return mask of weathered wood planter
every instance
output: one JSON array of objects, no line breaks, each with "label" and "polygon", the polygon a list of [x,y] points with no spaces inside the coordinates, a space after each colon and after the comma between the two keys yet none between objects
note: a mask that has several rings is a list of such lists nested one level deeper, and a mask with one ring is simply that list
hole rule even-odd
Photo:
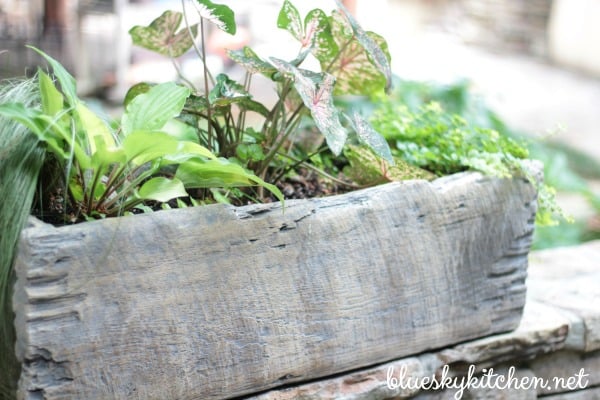
[{"label": "weathered wood planter", "polygon": [[237,208],[217,205],[106,220],[59,228],[35,222],[23,232],[15,268],[18,276],[13,302],[17,317],[17,354],[23,365],[18,394],[24,398],[71,398],[218,399],[244,395],[291,383],[326,376],[516,328],[524,306],[527,260],[536,207],[536,190],[522,179],[504,180],[485,178],[476,173],[463,173],[435,180],[394,183],[330,198],[287,202],[284,214],[278,203]]}]

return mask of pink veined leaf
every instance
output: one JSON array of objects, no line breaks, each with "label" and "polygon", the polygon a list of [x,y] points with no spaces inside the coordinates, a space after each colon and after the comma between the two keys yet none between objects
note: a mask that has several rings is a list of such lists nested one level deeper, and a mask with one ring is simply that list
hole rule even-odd
[{"label": "pink veined leaf", "polygon": [[342,150],[347,138],[347,132],[341,124],[339,117],[339,112],[333,102],[333,90],[335,82],[335,78],[332,74],[322,73],[318,74],[310,71],[301,70],[289,63],[275,58],[270,58],[273,65],[283,74],[292,77],[296,91],[298,92],[304,104],[310,111],[314,121],[317,127],[325,137],[329,147],[334,154],[339,155]]}]

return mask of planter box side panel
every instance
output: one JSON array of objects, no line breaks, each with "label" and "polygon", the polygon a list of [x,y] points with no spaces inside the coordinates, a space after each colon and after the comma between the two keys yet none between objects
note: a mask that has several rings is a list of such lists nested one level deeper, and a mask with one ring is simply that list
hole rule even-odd
[{"label": "planter box side panel", "polygon": [[278,204],[241,207],[209,206],[94,222],[58,229],[45,225],[24,230],[16,264],[18,278],[14,300],[17,317],[17,354],[24,365],[19,388],[22,398],[72,398],[101,399],[106,397],[204,399],[228,398],[346,371],[516,328],[524,302],[527,259],[535,211],[535,190],[523,180],[491,180],[470,172],[430,182],[419,181],[385,185],[330,198],[287,202],[284,214]]}]

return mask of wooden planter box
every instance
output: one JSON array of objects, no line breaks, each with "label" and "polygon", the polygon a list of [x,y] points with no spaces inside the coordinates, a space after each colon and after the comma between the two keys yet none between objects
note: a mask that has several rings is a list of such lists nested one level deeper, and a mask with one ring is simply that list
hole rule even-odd
[{"label": "wooden planter box", "polygon": [[112,219],[59,228],[36,222],[23,231],[16,263],[17,279],[14,301],[18,342],[15,349],[23,365],[18,394],[24,399],[59,398],[221,399],[244,395],[295,382],[309,380],[375,364],[516,328],[524,306],[526,269],[536,207],[536,191],[527,181],[490,179],[475,173],[463,173],[435,180],[395,183],[328,198],[287,202],[283,214],[279,203],[236,208],[217,205]]}]

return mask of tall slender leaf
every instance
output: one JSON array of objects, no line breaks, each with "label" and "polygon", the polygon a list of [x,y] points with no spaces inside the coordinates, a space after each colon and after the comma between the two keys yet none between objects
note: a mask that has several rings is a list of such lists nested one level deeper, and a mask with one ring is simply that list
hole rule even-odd
[{"label": "tall slender leaf", "polygon": [[76,82],[73,76],[56,60],[42,51],[32,46],[26,46],[35,51],[45,59],[53,70],[53,74],[59,82],[61,91],[65,97],[70,106],[75,106],[79,101],[76,89]]}]

